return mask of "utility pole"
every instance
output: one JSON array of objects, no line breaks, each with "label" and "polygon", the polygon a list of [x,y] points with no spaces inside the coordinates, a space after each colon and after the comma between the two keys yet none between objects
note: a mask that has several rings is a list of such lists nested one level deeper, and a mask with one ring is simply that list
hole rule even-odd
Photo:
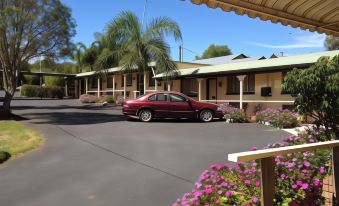
[{"label": "utility pole", "polygon": [[147,0],[145,0],[143,13],[142,18],[142,28],[143,28],[145,17],[147,9]]}]

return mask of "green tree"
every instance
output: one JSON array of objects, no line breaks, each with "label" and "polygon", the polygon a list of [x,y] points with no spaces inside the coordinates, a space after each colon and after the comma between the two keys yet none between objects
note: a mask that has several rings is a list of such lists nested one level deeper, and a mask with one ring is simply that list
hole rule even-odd
[{"label": "green tree", "polygon": [[87,47],[81,42],[77,42],[73,47],[72,50],[72,54],[71,56],[74,61],[76,61],[77,69],[78,67],[78,72],[81,73],[83,69],[84,64],[83,57],[85,50],[86,52]]},{"label": "green tree", "polygon": [[117,63],[121,67],[123,72],[130,72],[137,68],[140,72],[144,72],[149,69],[148,63],[155,61],[156,63],[156,68],[158,72],[164,72],[171,75],[177,68],[175,62],[171,60],[170,53],[170,48],[164,38],[169,35],[173,36],[176,40],[181,41],[182,37],[181,32],[177,23],[166,17],[161,17],[153,19],[149,24],[143,25],[136,15],[126,11],[121,13],[109,23],[107,27],[106,36],[102,41],[108,41],[110,48],[104,48],[98,59],[98,68],[105,69]]},{"label": "green tree", "polygon": [[229,49],[227,45],[218,45],[212,44],[204,51],[202,56],[196,56],[196,59],[205,59],[210,58],[224,56],[233,54],[232,53],[230,49]]},{"label": "green tree", "polygon": [[325,48],[328,50],[338,50],[339,48],[339,37],[335,37],[330,35],[331,36],[327,36],[325,40]]},{"label": "green tree", "polygon": [[283,89],[290,93],[295,97],[295,104],[297,111],[301,114],[313,117],[317,126],[324,126],[329,131],[333,131],[338,139],[339,109],[339,55],[331,59],[327,57],[321,57],[316,63],[316,64],[307,69],[293,69],[290,73],[289,71],[284,79]]},{"label": "green tree", "polygon": [[99,40],[95,41],[94,41],[89,48],[85,50],[82,57],[84,65],[88,65],[90,67],[90,71],[92,71],[94,70],[94,66],[102,50],[102,42]]},{"label": "green tree", "polygon": [[70,9],[57,0],[0,0],[0,67],[2,71],[3,84],[5,92],[5,96],[2,109],[5,113],[9,114],[11,101],[16,89],[18,78],[24,62],[28,62],[33,59],[40,56],[56,57],[62,55],[67,54],[71,45],[70,39],[75,33],[75,23],[71,15]]}]

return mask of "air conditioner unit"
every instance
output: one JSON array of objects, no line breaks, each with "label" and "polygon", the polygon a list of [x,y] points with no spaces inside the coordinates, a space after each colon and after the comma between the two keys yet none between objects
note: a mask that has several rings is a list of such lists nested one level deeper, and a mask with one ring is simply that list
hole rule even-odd
[{"label": "air conditioner unit", "polygon": [[272,91],[271,87],[262,87],[261,90],[261,96],[272,96]]}]

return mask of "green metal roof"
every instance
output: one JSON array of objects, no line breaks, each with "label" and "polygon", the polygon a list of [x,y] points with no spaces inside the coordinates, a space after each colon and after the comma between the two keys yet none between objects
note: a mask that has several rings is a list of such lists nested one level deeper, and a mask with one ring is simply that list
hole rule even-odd
[{"label": "green metal roof", "polygon": [[[334,57],[335,55],[339,55],[339,49],[334,51],[329,51],[313,53],[283,57],[269,59],[257,60],[243,62],[222,64],[219,65],[207,66],[196,68],[181,69],[177,71],[176,77],[180,78],[181,77],[202,76],[222,74],[241,73],[255,71],[280,70],[279,69],[295,67],[300,66],[308,66],[315,63],[320,57],[325,56]],[[162,78],[166,75],[162,73],[153,77],[158,79]]]}]

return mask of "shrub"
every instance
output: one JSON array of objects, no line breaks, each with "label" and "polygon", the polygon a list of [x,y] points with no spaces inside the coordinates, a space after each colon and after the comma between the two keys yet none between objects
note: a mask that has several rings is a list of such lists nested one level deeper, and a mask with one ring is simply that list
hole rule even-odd
[{"label": "shrub", "polygon": [[247,118],[245,113],[243,110],[232,106],[227,103],[225,104],[220,104],[219,107],[219,109],[223,112],[225,120],[228,121],[235,123],[243,123],[247,122]]},{"label": "shrub", "polygon": [[41,87],[37,85],[22,85],[21,88],[21,94],[22,96],[31,97],[50,98],[58,98],[60,99],[64,97],[64,90],[62,87],[56,86],[47,86]]},{"label": "shrub", "polygon": [[106,96],[106,102],[109,103],[115,103],[115,99],[114,96],[112,96],[108,95],[110,96]]},{"label": "shrub", "polygon": [[318,127],[323,126],[335,133],[338,138],[339,136],[339,61],[339,54],[332,58],[324,57],[319,58],[317,62],[309,68],[305,69],[298,69],[296,68],[289,72],[287,74],[284,79],[283,89],[291,94],[295,99],[294,105],[298,112],[303,115],[311,116],[314,120],[314,122]]},{"label": "shrub", "polygon": [[257,117],[256,118],[257,122],[262,123],[267,122],[271,125],[275,127],[282,128],[292,128],[298,126],[300,126],[300,122],[298,119],[298,114],[290,111],[286,109],[285,110],[279,109],[272,109],[268,108],[270,109],[263,110],[256,113]]},{"label": "shrub", "polygon": [[0,151],[0,164],[1,164],[9,159],[11,156],[8,152]]},{"label": "shrub", "polygon": [[[175,206],[231,205],[247,205],[249,206],[260,205],[260,173],[259,160],[246,163],[239,163],[235,166],[231,166],[224,164],[215,164],[210,167],[210,170],[205,170],[200,177],[193,190],[185,194],[172,205]],[[329,150],[315,150],[317,151],[292,154],[275,157],[276,169],[276,179],[275,186],[276,196],[274,205],[321,205],[324,200],[322,196],[322,180],[328,173],[329,169],[328,164],[330,161],[330,154]],[[289,137],[284,139],[283,143],[268,144],[268,148],[280,147],[310,143],[326,140],[327,138],[324,131],[309,130],[296,136]]]},{"label": "shrub", "polygon": [[98,98],[97,97],[93,95],[84,94],[80,96],[79,101],[82,103],[94,103],[96,102]]}]

